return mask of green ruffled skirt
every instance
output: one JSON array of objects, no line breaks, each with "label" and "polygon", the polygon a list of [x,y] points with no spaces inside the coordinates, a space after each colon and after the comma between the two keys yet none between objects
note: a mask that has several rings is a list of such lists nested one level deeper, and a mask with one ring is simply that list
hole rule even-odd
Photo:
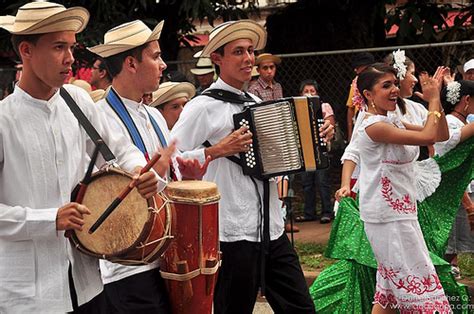
[{"label": "green ruffled skirt", "polygon": [[[357,202],[350,198],[345,198],[340,201],[338,212],[332,226],[328,247],[324,255],[340,261],[323,270],[310,288],[310,292],[315,304],[317,313],[370,313],[375,289],[377,263],[364,231],[363,223],[360,218]],[[474,137],[442,156],[434,157],[440,168],[442,175],[441,183],[434,193],[423,201],[418,203],[418,218],[432,261],[435,266],[445,292],[455,313],[468,313],[469,296],[467,287],[457,282],[452,275],[450,265],[443,258],[450,231],[460,204],[461,199],[466,187],[474,177]]]}]

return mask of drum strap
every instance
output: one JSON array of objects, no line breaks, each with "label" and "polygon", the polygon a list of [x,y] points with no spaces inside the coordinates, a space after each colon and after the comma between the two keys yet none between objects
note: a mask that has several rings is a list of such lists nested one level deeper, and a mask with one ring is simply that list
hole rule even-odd
[{"label": "drum strap", "polygon": [[[143,140],[140,134],[136,125],[122,101],[116,92],[112,87],[106,97],[107,102],[118,116],[126,127],[129,134],[132,140],[136,147],[140,149],[147,159],[149,159],[149,155],[147,151]],[[149,113],[145,108],[152,125],[159,139],[160,143],[163,148],[167,147],[167,144],[163,134],[156,121]]]},{"label": "drum strap", "polygon": [[[60,90],[60,95],[65,101],[69,108],[77,119],[88,135],[92,140],[97,147],[99,147],[100,152],[104,158],[107,162],[111,162],[116,159],[114,155],[110,150],[101,137],[97,131],[91,123],[65,88],[61,87]],[[102,144],[98,145],[99,141]]]}]

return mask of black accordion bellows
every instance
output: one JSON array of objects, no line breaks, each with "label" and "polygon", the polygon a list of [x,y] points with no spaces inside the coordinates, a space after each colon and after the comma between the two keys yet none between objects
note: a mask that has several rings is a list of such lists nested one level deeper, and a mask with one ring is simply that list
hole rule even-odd
[{"label": "black accordion bellows", "polygon": [[329,160],[326,144],[319,135],[319,128],[324,122],[320,100],[318,96],[312,97],[292,97],[250,105],[245,107],[244,111],[233,116],[235,129],[245,126],[249,127],[253,142],[248,152],[240,153],[240,159],[244,174],[263,178],[267,178],[285,174],[322,169],[329,167]]}]

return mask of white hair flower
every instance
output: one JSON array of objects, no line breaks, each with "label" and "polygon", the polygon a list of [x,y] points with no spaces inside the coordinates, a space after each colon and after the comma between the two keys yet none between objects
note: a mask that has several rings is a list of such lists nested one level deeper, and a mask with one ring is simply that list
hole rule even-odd
[{"label": "white hair flower", "polygon": [[460,83],[456,81],[452,81],[447,84],[447,87],[446,100],[450,103],[454,105],[458,103],[460,100],[460,95],[461,85]]},{"label": "white hair flower", "polygon": [[398,72],[397,76],[399,80],[403,80],[405,76],[407,71],[407,67],[405,63],[406,62],[405,51],[403,50],[398,49],[398,50],[393,52],[393,58],[394,62],[393,66]]}]

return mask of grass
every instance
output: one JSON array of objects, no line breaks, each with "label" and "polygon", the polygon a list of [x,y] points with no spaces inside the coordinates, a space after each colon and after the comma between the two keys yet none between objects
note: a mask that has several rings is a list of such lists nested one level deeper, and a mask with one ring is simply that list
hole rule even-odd
[{"label": "grass", "polygon": [[295,248],[299,256],[301,265],[304,271],[322,271],[326,267],[335,263],[335,260],[326,258],[323,255],[327,245],[318,244],[314,243],[305,243],[295,242]]},{"label": "grass", "polygon": [[458,255],[458,265],[461,271],[461,275],[463,279],[474,280],[474,254],[472,253],[462,253]]}]

